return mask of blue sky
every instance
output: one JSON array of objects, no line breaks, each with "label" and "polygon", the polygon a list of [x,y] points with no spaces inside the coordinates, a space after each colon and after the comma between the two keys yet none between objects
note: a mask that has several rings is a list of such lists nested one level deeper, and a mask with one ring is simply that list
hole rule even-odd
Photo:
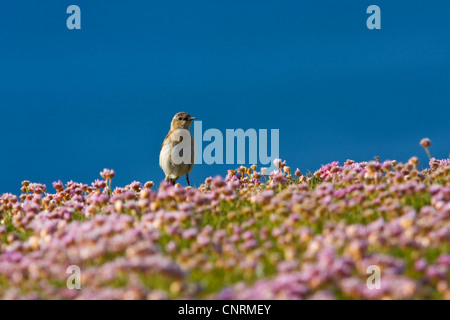
[{"label": "blue sky", "polygon": [[[324,164],[336,160],[371,160],[375,156],[403,161],[416,154],[426,165],[426,156],[418,143],[423,136],[433,140],[431,154],[440,158],[448,157],[450,150],[450,23],[448,19],[450,3],[442,1],[280,1],[107,1],[16,1],[3,2],[0,11],[0,93],[1,123],[0,192],[19,192],[20,182],[25,179],[50,185],[54,180],[92,182],[103,168],[114,168],[117,174],[114,184],[124,185],[134,180],[159,182],[164,178],[158,163],[160,146],[169,128],[169,123],[175,112],[186,111],[202,120],[204,129],[280,129],[280,155],[291,167],[314,171]],[[227,165],[197,165],[191,175],[191,182],[198,185],[209,175],[226,174]],[[381,6],[382,30],[366,29],[366,8],[372,4]],[[72,4],[80,5],[82,30],[68,30],[66,8]]]}]

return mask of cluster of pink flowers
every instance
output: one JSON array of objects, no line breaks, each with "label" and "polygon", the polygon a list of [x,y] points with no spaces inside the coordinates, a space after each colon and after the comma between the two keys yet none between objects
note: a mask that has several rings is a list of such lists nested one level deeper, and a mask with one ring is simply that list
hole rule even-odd
[{"label": "cluster of pink flowers", "polygon": [[[450,299],[450,159],[441,160],[431,159],[428,169],[419,170],[418,158],[414,157],[405,163],[372,161],[359,163],[349,160],[342,165],[336,162],[325,165],[312,174],[304,175],[297,169],[293,174],[285,161],[276,160],[274,164],[278,169],[269,174],[258,171],[256,165],[229,170],[225,178],[209,177],[197,188],[162,183],[157,189],[151,181],[144,183],[135,181],[124,187],[111,189],[115,171],[106,169],[101,172],[101,178],[90,185],[71,181],[65,184],[59,181],[53,183],[54,193],[50,193],[45,185],[24,181],[20,195],[4,194],[0,199],[0,298],[7,299],[232,299],[404,299],[419,298]],[[371,290],[367,285],[367,268],[374,265],[381,269],[381,288]],[[67,267],[77,265],[81,272],[81,289],[69,289]]]}]

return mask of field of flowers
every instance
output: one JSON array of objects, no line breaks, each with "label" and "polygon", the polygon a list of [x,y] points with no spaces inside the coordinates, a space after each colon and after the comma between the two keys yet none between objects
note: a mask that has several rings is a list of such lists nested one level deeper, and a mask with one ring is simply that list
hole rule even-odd
[{"label": "field of flowers", "polygon": [[[450,299],[450,159],[440,160],[432,158],[423,170],[414,156],[406,163],[379,160],[359,163],[349,160],[342,164],[335,162],[323,166],[315,172],[303,175],[299,170],[292,170],[283,162],[275,160],[278,170],[264,177],[254,166],[230,170],[225,177],[208,178],[198,189],[163,183],[158,187],[152,182],[134,182],[124,187],[111,187],[115,172],[107,169],[101,172],[102,179],[88,185],[71,181],[67,183],[55,182],[51,192],[45,185],[24,181],[20,196],[5,193],[0,200],[0,299],[330,299]],[[381,270],[381,288],[370,290],[367,286],[367,266],[377,265]],[[68,289],[66,283],[69,276],[66,269],[72,265],[79,266],[81,271],[81,289]]]}]

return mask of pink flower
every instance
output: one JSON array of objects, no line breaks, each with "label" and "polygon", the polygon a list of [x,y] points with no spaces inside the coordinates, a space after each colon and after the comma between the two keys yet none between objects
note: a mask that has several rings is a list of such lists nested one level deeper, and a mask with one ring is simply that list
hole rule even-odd
[{"label": "pink flower", "polygon": [[107,169],[105,168],[101,173],[100,171],[100,175],[103,179],[108,180],[114,178],[115,174],[115,171],[111,169]]}]

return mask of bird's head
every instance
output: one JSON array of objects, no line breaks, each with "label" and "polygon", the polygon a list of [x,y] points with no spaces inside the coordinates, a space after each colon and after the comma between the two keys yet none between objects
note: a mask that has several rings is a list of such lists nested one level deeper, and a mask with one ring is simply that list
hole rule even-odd
[{"label": "bird's head", "polygon": [[188,113],[184,112],[180,112],[176,114],[172,120],[171,125],[171,130],[180,129],[184,129],[188,130],[190,127],[192,120],[196,119],[196,117],[191,117]]}]

